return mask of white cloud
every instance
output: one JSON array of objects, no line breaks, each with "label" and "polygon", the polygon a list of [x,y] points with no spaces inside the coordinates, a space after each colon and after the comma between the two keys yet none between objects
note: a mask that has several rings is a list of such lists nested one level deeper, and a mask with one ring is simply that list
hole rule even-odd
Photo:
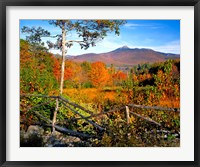
[{"label": "white cloud", "polygon": [[124,26],[130,29],[135,29],[140,27],[144,27],[152,29],[156,29],[163,28],[163,26],[156,24],[140,24],[126,23]]},{"label": "white cloud", "polygon": [[155,47],[155,51],[156,50],[168,53],[173,53],[180,54],[180,41],[178,40],[176,41],[172,41],[166,44],[161,46]]},{"label": "white cloud", "polygon": [[161,52],[167,53],[171,53],[180,54],[180,41],[178,40],[174,41],[172,41],[167,43],[163,45],[157,46],[147,46],[149,47],[145,46],[143,46],[133,45],[129,47],[133,48],[145,48],[150,49]]},{"label": "white cloud", "polygon": [[149,26],[151,25],[143,24],[135,24],[131,23],[127,23],[123,26],[128,27],[139,27],[143,26],[141,27],[145,26]]}]

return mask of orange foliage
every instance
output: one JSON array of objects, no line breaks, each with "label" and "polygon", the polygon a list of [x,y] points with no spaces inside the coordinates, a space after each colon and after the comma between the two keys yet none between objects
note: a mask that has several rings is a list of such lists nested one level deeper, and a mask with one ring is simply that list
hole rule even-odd
[{"label": "orange foliage", "polygon": [[95,87],[102,87],[106,85],[109,81],[110,80],[110,76],[107,69],[106,68],[105,64],[101,62],[94,62],[96,63],[92,63],[91,68],[90,74],[90,78],[92,83]]},{"label": "orange foliage", "polygon": [[117,103],[119,103],[123,104],[128,102],[128,97],[126,94],[127,92],[125,91],[120,93],[120,96],[117,92],[116,89],[114,89],[110,91],[103,91],[99,89],[95,88],[88,88],[76,89],[72,88],[74,89],[64,89],[62,93],[72,98],[72,100],[77,101],[75,102],[80,102],[80,101],[84,103],[91,103],[95,104],[100,103],[104,104],[105,102],[110,101]]},{"label": "orange foliage", "polygon": [[114,74],[113,78],[119,81],[122,81],[127,79],[127,75],[121,71],[118,71]]},{"label": "orange foliage", "polygon": [[81,86],[79,85],[83,82],[84,78],[82,69],[79,63],[78,63],[71,61],[67,60],[69,61],[66,61],[66,68],[65,72],[67,76],[65,77],[67,77],[66,80],[69,80],[73,82],[73,84],[77,85],[75,86]]},{"label": "orange foliage", "polygon": [[68,80],[69,79],[73,76],[73,73],[72,69],[68,68],[65,68],[64,79],[64,80]]},{"label": "orange foliage", "polygon": [[54,62],[53,71],[53,72],[56,79],[58,82],[60,80],[61,70],[61,66],[59,60],[53,57],[52,58]]},{"label": "orange foliage", "polygon": [[138,76],[139,82],[141,82],[147,79],[148,79],[152,78],[151,74],[147,73],[149,74],[141,74]]},{"label": "orange foliage", "polygon": [[[52,60],[53,58],[54,63],[53,72],[55,77],[57,81],[60,81],[61,71],[61,64],[60,59],[58,59],[53,57]],[[65,63],[67,65],[65,65],[64,80],[68,80],[69,79],[73,76],[73,72],[71,68],[70,64],[67,60]]]}]

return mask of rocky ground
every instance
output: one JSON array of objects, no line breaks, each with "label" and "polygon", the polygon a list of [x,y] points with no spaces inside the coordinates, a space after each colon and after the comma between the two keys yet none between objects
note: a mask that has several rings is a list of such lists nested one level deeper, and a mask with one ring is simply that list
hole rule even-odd
[{"label": "rocky ground", "polygon": [[84,141],[77,137],[75,137],[64,135],[63,134],[56,131],[53,133],[46,131],[42,128],[38,126],[35,126],[31,125],[26,132],[23,130],[20,131],[20,147],[90,147],[90,142]]}]

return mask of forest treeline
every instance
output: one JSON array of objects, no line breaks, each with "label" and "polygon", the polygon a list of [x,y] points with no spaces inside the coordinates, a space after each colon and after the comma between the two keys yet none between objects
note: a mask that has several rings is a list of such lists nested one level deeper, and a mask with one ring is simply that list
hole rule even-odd
[{"label": "forest treeline", "polygon": [[[180,76],[180,60],[169,60],[165,62],[160,63],[148,64],[149,63],[134,66],[125,71],[117,70],[121,68],[117,68],[112,64],[108,67],[102,62],[96,62],[92,63],[88,62],[77,63],[66,59],[65,61],[64,88],[95,88],[99,89],[108,88],[117,88],[125,90],[133,90],[131,89],[139,90],[139,88],[148,89],[149,93],[153,92],[162,97],[171,96],[175,98],[179,98]],[[61,73],[61,57],[58,55],[54,55],[47,50],[44,46],[30,45],[27,41],[20,39],[20,89],[21,93],[55,94],[57,94]]]}]

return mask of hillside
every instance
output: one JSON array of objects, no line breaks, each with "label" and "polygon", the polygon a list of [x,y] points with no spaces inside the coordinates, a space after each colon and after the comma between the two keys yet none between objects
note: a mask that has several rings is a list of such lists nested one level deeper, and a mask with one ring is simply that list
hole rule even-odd
[{"label": "hillside", "polygon": [[139,64],[146,63],[162,62],[168,59],[173,59],[180,58],[180,55],[169,53],[164,53],[155,51],[150,49],[146,49],[144,48],[140,49],[136,48],[132,49],[126,46],[124,46],[122,47],[117,49],[110,52],[97,54],[93,53],[91,53],[75,56],[71,56],[67,58],[75,61],[77,62],[81,62],[85,61],[94,62],[99,61],[103,62],[108,65],[113,64],[118,66],[129,65],[135,65]]}]

